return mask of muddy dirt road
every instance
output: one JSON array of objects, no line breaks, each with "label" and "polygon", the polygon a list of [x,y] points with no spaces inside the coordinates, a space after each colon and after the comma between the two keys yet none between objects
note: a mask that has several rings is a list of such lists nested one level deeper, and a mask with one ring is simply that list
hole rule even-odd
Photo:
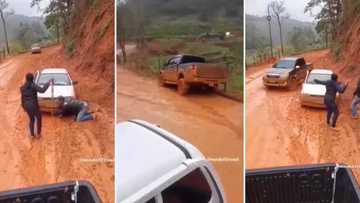
[{"label": "muddy dirt road", "polygon": [[[57,46],[45,49],[42,54],[35,55],[25,54],[13,57],[0,64],[0,103],[1,107],[0,116],[0,185],[0,190],[6,190],[24,187],[60,182],[70,180],[88,180],[94,185],[104,202],[114,202],[114,181],[113,162],[90,162],[94,159],[100,158],[113,159],[113,114],[110,110],[112,105],[102,107],[88,95],[94,87],[87,85],[90,81],[88,77],[82,77],[74,68],[72,61],[63,56],[62,47]],[[28,118],[21,108],[19,87],[23,84],[25,74],[46,67],[67,67],[74,80],[80,81],[76,89],[79,98],[89,101],[98,116],[96,121],[77,123],[73,122],[73,118],[59,118],[48,115],[43,115],[43,130],[41,139],[31,139],[28,130]]]},{"label": "muddy dirt road", "polygon": [[242,202],[242,168],[243,140],[242,125],[243,105],[239,103],[208,92],[195,91],[186,96],[182,96],[178,95],[175,88],[167,88],[158,86],[157,80],[141,76],[121,67],[118,67],[117,76],[117,110],[118,120],[122,121],[130,119],[141,119],[153,123],[158,124],[163,128],[183,138],[198,147],[204,154],[207,158],[233,158],[239,160],[234,162],[220,162],[214,163],[224,185],[229,202],[236,203]]},{"label": "muddy dirt road", "polygon": [[305,108],[300,106],[299,96],[301,90],[301,86],[294,90],[284,90],[276,88],[265,89],[262,83],[262,77],[265,72],[266,68],[271,67],[270,64],[254,67],[250,67],[247,72],[246,85],[246,117],[247,121],[246,128],[247,133],[246,142],[246,163],[247,168],[255,168],[281,166],[300,164],[324,163],[329,162],[343,163],[351,165],[360,163],[360,121],[350,119],[350,106],[353,92],[357,78],[353,78],[353,74],[346,72],[341,64],[336,64],[332,61],[328,50],[323,50],[305,54],[304,56],[307,62],[313,63],[315,68],[326,67],[331,68],[340,75],[339,80],[345,80],[352,79],[347,91],[342,97],[339,108],[341,113],[338,122],[339,132],[330,130],[325,123],[325,111],[321,109]]}]

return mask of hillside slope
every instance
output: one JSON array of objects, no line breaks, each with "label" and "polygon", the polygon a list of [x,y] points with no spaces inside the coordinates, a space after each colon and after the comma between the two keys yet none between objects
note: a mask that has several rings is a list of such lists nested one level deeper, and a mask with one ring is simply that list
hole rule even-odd
[{"label": "hillside slope", "polygon": [[97,94],[88,94],[88,99],[100,104],[102,106],[112,107],[106,110],[113,114],[114,82],[114,2],[110,0],[97,1],[91,5],[88,4],[86,0],[79,0],[79,10],[72,24],[73,24],[70,36],[64,46],[66,52],[76,61],[75,68],[80,75],[89,78],[89,90],[92,91],[97,92]]},{"label": "hillside slope", "polygon": [[[259,37],[266,38],[264,39],[268,40],[268,34],[269,30],[268,23],[264,15],[263,17],[262,17],[246,14],[246,36],[254,37],[254,34]],[[285,43],[288,40],[289,34],[295,27],[315,29],[315,24],[310,22],[305,22],[293,19],[289,18],[291,19],[282,19],[283,21],[283,29],[284,39]],[[279,29],[277,23],[275,19],[273,19],[271,24],[272,30],[272,35],[273,41],[275,45],[280,45]]]},{"label": "hillside slope", "polygon": [[[340,55],[345,69],[351,72],[354,71],[360,72],[360,18],[360,14],[354,12],[350,14],[349,14],[344,24],[343,25],[343,30],[339,38],[338,51],[341,51]],[[334,50],[335,52],[338,50]]]}]

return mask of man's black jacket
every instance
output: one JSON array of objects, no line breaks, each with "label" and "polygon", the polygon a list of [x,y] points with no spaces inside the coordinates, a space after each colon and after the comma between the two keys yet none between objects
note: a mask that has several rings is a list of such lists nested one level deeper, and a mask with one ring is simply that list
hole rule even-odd
[{"label": "man's black jacket", "polygon": [[32,82],[27,82],[20,88],[21,94],[21,100],[23,108],[34,108],[38,109],[39,108],[37,94],[38,92],[43,93],[47,90],[50,84],[51,83],[47,83],[42,87],[41,87]]},{"label": "man's black jacket", "polygon": [[344,93],[347,87],[347,85],[345,85],[345,86],[340,83],[337,82],[333,80],[323,81],[315,79],[314,81],[319,84],[325,85],[326,87],[325,99],[329,101],[335,101],[337,92],[342,93]]}]

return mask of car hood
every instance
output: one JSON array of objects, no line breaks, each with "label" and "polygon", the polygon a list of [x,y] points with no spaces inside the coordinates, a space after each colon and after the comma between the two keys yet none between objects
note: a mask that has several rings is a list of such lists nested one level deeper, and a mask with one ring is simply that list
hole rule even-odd
[{"label": "car hood", "polygon": [[320,96],[324,96],[326,92],[326,88],[325,85],[317,84],[303,84],[302,90],[302,94],[308,94]]},{"label": "car hood", "polygon": [[[57,85],[53,86],[54,91],[53,89],[54,94],[53,97],[60,97],[58,96],[67,97],[75,97],[75,93],[74,88],[73,86],[55,86]],[[46,92],[42,93],[38,93],[38,97],[41,98],[51,98],[52,96],[52,86],[50,86],[47,90]]]},{"label": "car hood", "polygon": [[292,69],[275,68],[274,68],[271,68],[267,70],[266,73],[269,74],[277,74],[282,75],[280,74],[288,73],[292,71]]}]

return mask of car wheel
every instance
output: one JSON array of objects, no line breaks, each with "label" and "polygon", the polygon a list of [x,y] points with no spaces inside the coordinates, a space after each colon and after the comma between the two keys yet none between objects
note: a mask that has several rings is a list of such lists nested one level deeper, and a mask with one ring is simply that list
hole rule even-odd
[{"label": "car wheel", "polygon": [[178,78],[177,85],[177,90],[180,95],[184,95],[188,92],[189,88],[189,85],[185,82],[184,78],[180,78],[179,80]]}]

